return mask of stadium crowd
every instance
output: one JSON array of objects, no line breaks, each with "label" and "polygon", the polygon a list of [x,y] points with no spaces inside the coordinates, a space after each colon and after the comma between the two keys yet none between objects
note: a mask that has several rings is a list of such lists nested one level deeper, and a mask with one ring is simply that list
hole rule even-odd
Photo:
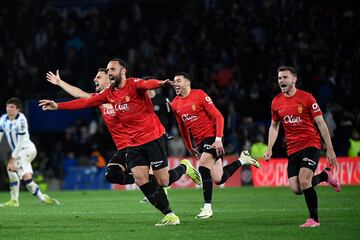
[{"label": "stadium crowd", "polygon": [[[193,78],[192,87],[206,90],[225,118],[225,144],[227,154],[235,154],[255,143],[266,142],[269,123],[271,99],[279,92],[276,68],[282,64],[291,65],[299,70],[301,88],[312,93],[318,101],[328,125],[337,155],[344,156],[348,154],[350,138],[359,142],[360,119],[359,102],[356,95],[360,90],[360,69],[360,46],[354,35],[360,27],[360,3],[348,0],[341,1],[223,0],[205,0],[201,1],[181,0],[172,1],[171,5],[166,0],[132,1],[70,1],[25,1],[16,0],[2,4],[0,11],[0,72],[2,79],[0,104],[3,110],[7,99],[16,95],[24,101],[35,98],[68,96],[61,89],[45,82],[45,72],[60,69],[64,80],[89,92],[93,92],[94,86],[92,79],[99,67],[104,67],[111,58],[120,57],[126,60],[133,76],[153,75],[160,79],[172,78],[177,71],[188,71]],[[49,133],[30,133],[39,151],[37,159],[39,167],[48,177],[61,178],[64,173],[64,163],[85,165],[99,163],[101,158],[107,159],[115,149],[99,114],[90,119],[79,119],[63,132]],[[186,153],[174,121],[171,117],[168,128],[170,135],[175,137],[170,143],[170,154],[179,155]],[[285,144],[279,141],[274,150],[274,157],[285,157]],[[171,88],[159,93],[171,99],[175,96]],[[56,137],[49,141],[49,134]]]}]

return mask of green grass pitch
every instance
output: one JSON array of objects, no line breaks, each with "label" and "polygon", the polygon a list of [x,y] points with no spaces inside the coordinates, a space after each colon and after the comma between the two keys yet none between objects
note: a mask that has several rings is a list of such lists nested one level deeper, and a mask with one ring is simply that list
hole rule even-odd
[{"label": "green grass pitch", "polygon": [[[198,220],[194,218],[202,206],[202,190],[190,189],[181,190],[169,189],[169,197],[173,211],[180,217],[181,224],[177,226],[153,227],[163,216],[149,204],[142,204],[138,201],[143,197],[140,191],[78,191],[48,192],[49,195],[61,201],[61,205],[55,206],[48,206],[41,204],[27,192],[20,192],[20,208],[0,208],[0,240],[31,239],[65,239],[69,240],[86,239],[139,239],[143,240],[154,239],[194,239],[198,240],[205,239],[229,240],[234,239],[324,239],[358,239],[360,235],[360,186],[354,187],[343,187],[342,192],[336,193],[329,187],[317,187],[319,199],[319,209],[321,224],[320,228],[308,229],[301,229],[297,226],[303,223],[307,217],[307,212],[303,196],[294,196],[288,188],[254,188],[250,187],[219,189],[215,189],[213,195],[213,205],[214,215],[211,219],[203,220]],[[0,201],[4,202],[9,199],[9,192],[0,192]]]}]

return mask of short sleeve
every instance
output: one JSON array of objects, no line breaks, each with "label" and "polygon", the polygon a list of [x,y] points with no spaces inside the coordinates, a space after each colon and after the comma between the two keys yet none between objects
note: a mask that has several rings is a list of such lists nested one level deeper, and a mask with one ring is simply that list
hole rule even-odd
[{"label": "short sleeve", "polygon": [[280,117],[278,113],[278,110],[276,108],[275,100],[273,100],[271,106],[271,112],[272,120],[277,121],[277,122],[280,121]]},{"label": "short sleeve", "polygon": [[317,116],[323,115],[322,114],[322,112],[319,106],[314,97],[310,94],[308,98],[307,105],[308,108],[309,106],[309,110],[312,117],[315,118]]}]

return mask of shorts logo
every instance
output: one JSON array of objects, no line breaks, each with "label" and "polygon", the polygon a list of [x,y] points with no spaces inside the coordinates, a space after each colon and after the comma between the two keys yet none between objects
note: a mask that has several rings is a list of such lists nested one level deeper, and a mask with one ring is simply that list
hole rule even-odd
[{"label": "shorts logo", "polygon": [[160,161],[152,162],[151,161],[151,165],[156,168],[160,166],[163,162],[163,160]]},{"label": "shorts logo", "polygon": [[303,158],[302,161],[307,162],[308,162],[308,165],[312,166],[316,165],[316,162],[308,158]]},{"label": "shorts logo", "polygon": [[203,148],[207,150],[213,149],[212,145],[206,144],[204,144]]}]

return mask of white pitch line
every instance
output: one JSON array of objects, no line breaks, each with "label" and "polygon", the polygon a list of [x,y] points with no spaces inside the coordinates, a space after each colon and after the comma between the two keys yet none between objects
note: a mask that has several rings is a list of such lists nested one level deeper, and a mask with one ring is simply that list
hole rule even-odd
[{"label": "white pitch line", "polygon": [[[73,215],[77,214],[82,215],[105,214],[149,214],[156,213],[155,209],[154,211],[107,211],[103,212],[99,211],[98,212],[92,211],[80,211],[66,212],[62,211],[56,212],[56,214],[63,215]],[[283,209],[285,208],[279,209],[265,209],[261,208],[263,209],[242,209],[237,211],[238,213],[245,212],[301,212],[305,210],[303,209]],[[319,208],[319,211],[349,211],[360,210],[359,208]],[[234,212],[234,210],[224,210],[218,209],[220,210],[212,210],[215,212],[219,213],[223,213]],[[183,214],[184,213],[188,214],[195,213],[192,211],[177,211]],[[32,215],[29,213],[23,213],[19,212],[21,213],[15,213],[15,215]]]}]

